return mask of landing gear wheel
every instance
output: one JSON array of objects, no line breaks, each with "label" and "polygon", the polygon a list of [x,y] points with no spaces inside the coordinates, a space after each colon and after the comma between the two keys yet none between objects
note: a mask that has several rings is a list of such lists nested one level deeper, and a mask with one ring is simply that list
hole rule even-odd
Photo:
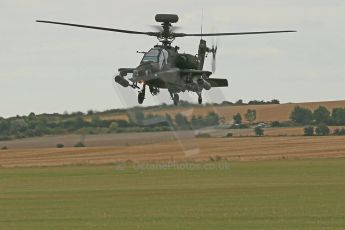
[{"label": "landing gear wheel", "polygon": [[199,104],[202,104],[202,98],[203,97],[199,96],[198,101]]},{"label": "landing gear wheel", "polygon": [[146,85],[144,84],[142,89],[138,94],[138,103],[141,104],[142,104],[145,98],[145,93]]},{"label": "landing gear wheel", "polygon": [[174,104],[176,107],[178,105],[179,101],[179,95],[178,94],[174,94],[173,98]]},{"label": "landing gear wheel", "polygon": [[141,104],[142,104],[145,98],[145,94],[143,92],[139,92],[138,97],[138,103]]}]

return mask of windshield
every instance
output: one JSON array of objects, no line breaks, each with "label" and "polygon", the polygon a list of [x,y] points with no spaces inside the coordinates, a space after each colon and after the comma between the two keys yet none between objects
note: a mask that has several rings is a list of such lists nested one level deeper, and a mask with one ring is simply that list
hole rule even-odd
[{"label": "windshield", "polygon": [[144,55],[142,62],[158,62],[158,58],[160,53],[160,50],[158,49],[152,49]]}]

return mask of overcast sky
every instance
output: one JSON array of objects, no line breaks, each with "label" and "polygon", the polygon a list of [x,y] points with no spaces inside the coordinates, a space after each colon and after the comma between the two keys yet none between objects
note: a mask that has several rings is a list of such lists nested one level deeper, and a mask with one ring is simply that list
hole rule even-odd
[{"label": "overcast sky", "polygon": [[[6,117],[31,113],[86,111],[90,109],[99,110],[133,106],[137,104],[137,91],[127,88],[123,88],[112,81],[119,67],[136,67],[142,57],[135,51],[146,51],[157,43],[156,38],[137,35],[132,35],[54,25],[35,23],[36,19],[49,20],[144,31],[151,31],[150,25],[155,25],[154,17],[156,13],[175,13],[179,15],[179,32],[196,33],[200,31],[202,9],[204,9],[203,26],[205,32],[230,32],[296,29],[299,33],[224,37],[218,39],[217,71],[215,77],[228,77],[230,84],[229,88],[215,90],[204,93],[204,102],[212,102],[259,99],[268,100],[276,98],[284,102],[339,100],[344,99],[345,74],[345,0],[250,0],[188,1],[178,0],[172,1],[150,0],[140,1],[128,0],[124,1],[110,0],[89,1],[83,0],[61,0],[57,1],[37,0],[0,0],[0,116]],[[199,38],[178,38],[173,44],[181,47],[180,52],[197,53]],[[145,106],[164,102],[172,103],[165,90],[157,97],[147,96]],[[197,96],[193,94],[182,94],[181,99],[197,101]],[[204,66],[210,70],[210,61]]]}]

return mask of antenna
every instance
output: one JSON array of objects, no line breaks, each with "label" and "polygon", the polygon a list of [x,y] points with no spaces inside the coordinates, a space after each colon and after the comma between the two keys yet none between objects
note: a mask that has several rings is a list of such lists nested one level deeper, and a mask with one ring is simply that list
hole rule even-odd
[{"label": "antenna", "polygon": [[201,40],[203,37],[202,38],[203,33],[203,9],[202,7],[201,18]]}]

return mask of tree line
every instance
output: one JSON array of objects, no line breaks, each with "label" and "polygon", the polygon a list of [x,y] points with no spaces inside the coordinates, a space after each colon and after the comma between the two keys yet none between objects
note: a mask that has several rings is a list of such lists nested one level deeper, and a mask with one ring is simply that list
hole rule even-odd
[{"label": "tree line", "polygon": [[142,109],[138,108],[128,110],[128,120],[114,119],[102,119],[102,117],[96,114],[91,113],[85,114],[79,112],[71,114],[46,114],[36,115],[33,113],[27,116],[18,116],[5,119],[0,117],[0,140],[6,140],[40,136],[47,135],[53,135],[74,133],[81,134],[94,134],[120,132],[140,132],[163,131],[167,131],[177,129],[181,130],[190,129],[194,129],[209,126],[219,125],[221,119],[219,115],[213,112],[208,113],[206,116],[193,116],[190,120],[185,116],[179,113],[174,116],[167,115],[161,115],[145,114]]},{"label": "tree line", "polygon": [[[338,126],[345,125],[345,108],[335,108],[330,112],[325,106],[320,106],[313,111],[307,108],[302,108],[304,107],[296,106],[290,115],[290,118],[294,123],[302,125],[310,125],[304,128],[304,132],[305,136],[311,136],[315,135],[320,136],[326,136],[331,134],[331,129],[327,126]],[[345,128],[339,128],[334,130],[333,135],[344,136],[345,134]]]},{"label": "tree line", "polygon": [[[5,119],[0,117],[0,140],[5,140],[48,135],[67,134],[71,133],[84,134],[92,134],[120,132],[148,132],[159,131],[180,130],[197,129],[210,126],[216,126],[224,123],[225,118],[214,112],[210,112],[203,116],[199,115],[195,115],[190,118],[180,113],[173,115],[166,114],[162,115],[144,113],[145,109],[140,108],[127,109],[128,120],[114,119],[102,119],[103,113],[97,113],[90,111],[86,114],[80,112],[69,114],[42,114],[38,115],[31,113],[27,116],[18,116]],[[305,135],[328,135],[330,132],[328,126],[345,125],[345,108],[334,108],[331,112],[325,107],[321,106],[313,111],[307,108],[296,106],[290,114],[290,122],[282,122],[274,121],[270,123],[270,127],[297,126],[308,126],[305,130]],[[241,114],[237,113],[232,117],[233,123],[232,128],[248,128],[253,125],[257,115],[255,109],[248,109],[243,118]],[[335,129],[334,135],[345,135],[345,129]],[[261,131],[258,127],[256,134],[261,135]],[[242,119],[248,120],[247,124],[242,123]]]},{"label": "tree line", "polygon": [[329,111],[326,107],[322,106],[319,107],[313,111],[307,108],[302,108],[304,107],[296,106],[290,115],[290,119],[294,122],[298,124],[305,125],[316,124],[323,124],[335,126],[336,125],[345,125],[345,108],[335,108],[331,111]]}]

